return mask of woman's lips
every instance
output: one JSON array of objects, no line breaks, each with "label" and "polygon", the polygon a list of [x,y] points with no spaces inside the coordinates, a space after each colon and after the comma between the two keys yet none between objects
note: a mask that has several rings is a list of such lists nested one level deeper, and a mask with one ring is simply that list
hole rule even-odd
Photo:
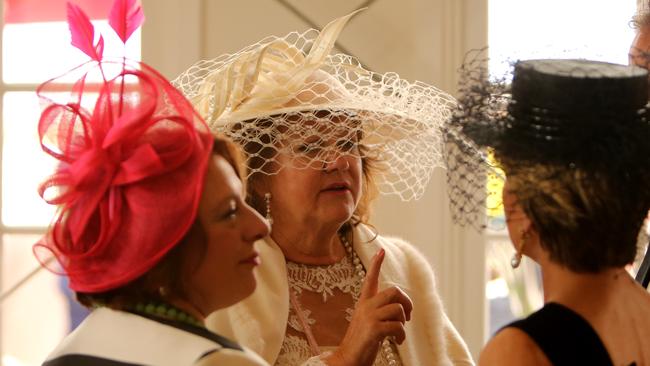
[{"label": "woman's lips", "polygon": [[329,194],[344,194],[352,191],[349,189],[345,187],[341,187],[339,188],[335,188],[325,189],[321,191],[321,192]]},{"label": "woman's lips", "polygon": [[255,253],[244,259],[245,260],[240,261],[240,264],[248,264],[252,265],[257,266],[261,264],[261,260],[258,253],[256,251]]},{"label": "woman's lips", "polygon": [[344,182],[336,182],[331,184],[330,184],[323,189],[321,190],[324,192],[340,192],[344,193],[345,192],[350,191],[350,185]]}]

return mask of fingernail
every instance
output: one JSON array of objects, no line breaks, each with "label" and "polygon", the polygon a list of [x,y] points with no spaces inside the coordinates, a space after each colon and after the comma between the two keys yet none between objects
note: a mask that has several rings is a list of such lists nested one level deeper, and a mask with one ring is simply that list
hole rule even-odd
[{"label": "fingernail", "polygon": [[377,256],[378,257],[383,257],[385,254],[385,250],[382,248],[378,251]]}]

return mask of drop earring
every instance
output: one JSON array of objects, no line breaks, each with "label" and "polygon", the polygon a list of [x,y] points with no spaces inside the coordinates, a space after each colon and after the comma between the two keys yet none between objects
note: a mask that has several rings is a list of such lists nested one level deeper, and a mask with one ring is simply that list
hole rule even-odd
[{"label": "drop earring", "polygon": [[519,248],[516,248],[516,251],[511,259],[510,263],[512,268],[514,269],[519,267],[521,263],[522,257],[523,248],[525,245],[528,238],[528,232],[526,231],[522,231],[521,234],[521,241],[520,239],[521,244],[520,244]]},{"label": "drop earring", "polygon": [[159,285],[158,291],[159,295],[163,298],[167,297],[169,295],[169,291],[166,286],[162,285],[160,287]]},{"label": "drop earring", "polygon": [[271,213],[271,198],[272,196],[270,192],[266,192],[264,196],[265,203],[266,207],[266,215],[265,217],[269,224],[270,225],[274,224],[273,223],[273,219]]}]

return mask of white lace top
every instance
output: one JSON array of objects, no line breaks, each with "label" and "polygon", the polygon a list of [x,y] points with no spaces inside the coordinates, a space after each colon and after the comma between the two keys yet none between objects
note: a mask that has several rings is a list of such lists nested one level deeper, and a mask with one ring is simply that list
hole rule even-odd
[{"label": "white lace top", "polygon": [[[293,291],[321,352],[333,351],[340,343],[348,327],[356,303],[359,297],[361,289],[361,282],[355,273],[355,267],[347,255],[341,261],[331,265],[318,266],[301,264],[288,261],[287,268],[290,291]],[[291,306],[289,312],[289,320],[280,353],[275,365],[280,366],[312,365],[323,365],[317,358],[304,363],[313,356],[312,352],[295,308]],[[374,366],[401,365],[396,347],[391,343],[392,352],[395,357],[394,361],[389,363],[384,347],[380,347]]]}]

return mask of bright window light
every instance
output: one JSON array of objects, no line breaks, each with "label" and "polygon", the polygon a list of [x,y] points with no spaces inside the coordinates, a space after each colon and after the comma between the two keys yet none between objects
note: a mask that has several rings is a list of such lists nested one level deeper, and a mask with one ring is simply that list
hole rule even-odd
[{"label": "bright window light", "polygon": [[[19,83],[40,83],[64,73],[76,66],[89,60],[89,57],[77,49],[70,45],[70,32],[66,22],[46,22],[38,23],[8,24],[4,26],[3,37],[3,81],[8,84]],[[108,21],[92,21],[95,26],[95,40],[99,39],[97,33],[101,33],[105,40],[104,59],[119,58],[125,55],[130,59],[139,60],[141,56],[141,30],[139,29],[133,34],[127,43],[125,48],[121,41],[110,27]],[[63,80],[72,82],[76,80]]]},{"label": "bright window light", "polygon": [[490,69],[495,76],[503,75],[509,67],[502,61],[515,61],[519,59],[547,57],[570,58],[585,58],[624,64],[628,63],[628,48],[634,36],[634,30],[629,23],[636,10],[636,0],[490,0],[489,5],[489,37]]},{"label": "bright window light", "polygon": [[40,111],[37,96],[32,92],[11,92],[5,94],[3,100],[3,128],[2,132],[3,140],[2,165],[3,170],[2,179],[2,219],[5,226],[47,226],[54,215],[54,206],[47,205],[37,193],[38,184],[48,175],[54,171],[55,161],[43,152],[40,147],[37,130],[38,117]]}]

